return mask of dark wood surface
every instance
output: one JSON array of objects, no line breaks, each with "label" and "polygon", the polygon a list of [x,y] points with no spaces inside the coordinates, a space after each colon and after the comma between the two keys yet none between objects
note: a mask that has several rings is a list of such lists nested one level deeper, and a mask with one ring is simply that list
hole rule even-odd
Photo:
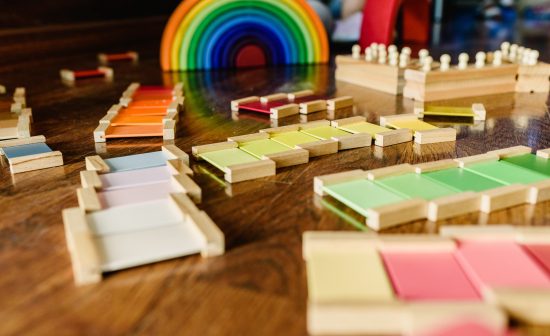
[{"label": "dark wood surface", "polygon": [[[75,190],[79,185],[79,171],[84,170],[84,156],[100,153],[105,158],[160,149],[161,140],[149,139],[110,141],[106,146],[95,146],[91,133],[110,105],[115,103],[126,86],[134,80],[147,84],[169,84],[182,79],[186,86],[186,109],[178,125],[176,144],[188,153],[192,146],[223,141],[229,136],[251,133],[272,125],[269,120],[256,115],[231,116],[229,100],[250,95],[311,88],[321,93],[354,96],[357,103],[354,110],[340,111],[329,118],[363,114],[376,123],[379,116],[412,111],[412,101],[333,81],[333,66],[320,66],[186,74],[162,74],[158,66],[158,47],[162,21],[155,19],[118,25],[106,24],[0,35],[0,83],[12,88],[21,85],[27,87],[28,101],[34,112],[33,135],[44,134],[52,148],[64,152],[65,166],[12,176],[3,161],[0,174],[0,334],[77,335],[162,334],[215,335],[301,335],[306,333],[306,276],[301,254],[301,236],[305,230],[356,230],[351,223],[361,219],[330,199],[319,199],[313,195],[312,181],[314,176],[358,168],[369,169],[407,162],[414,163],[478,154],[507,146],[527,145],[535,149],[550,147],[550,122],[545,95],[507,94],[454,101],[456,105],[467,106],[473,102],[483,102],[489,111],[485,124],[460,126],[457,143],[416,146],[410,143],[384,148],[364,148],[313,159],[309,164],[278,170],[277,176],[231,185],[226,184],[216,170],[203,163],[192,162],[196,180],[203,190],[203,208],[226,235],[227,253],[219,258],[204,260],[196,255],[108,274],[101,284],[78,288],[74,286],[61,218],[61,209],[77,205]],[[474,214],[436,223],[420,221],[394,228],[390,232],[436,232],[439,225],[451,223],[550,225],[550,202],[534,206],[521,206],[487,215]],[[92,80],[78,83],[73,88],[60,83],[59,68],[84,68],[96,66],[96,52],[137,49],[143,58],[139,65],[115,64],[115,81]],[[297,117],[281,120],[280,125],[302,122],[304,118]],[[310,115],[307,120],[324,119],[327,114]]]}]

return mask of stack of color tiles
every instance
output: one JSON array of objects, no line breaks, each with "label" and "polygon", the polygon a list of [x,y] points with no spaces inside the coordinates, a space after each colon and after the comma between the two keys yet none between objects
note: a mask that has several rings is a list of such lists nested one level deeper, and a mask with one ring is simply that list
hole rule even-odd
[{"label": "stack of color tiles", "polygon": [[434,221],[472,212],[481,211],[486,213],[526,203],[534,204],[550,199],[550,169],[549,150],[540,150],[533,156],[529,147],[520,146],[489,152],[485,154],[457,159],[432,162],[413,166],[406,164],[367,171],[360,170],[316,177],[314,184],[315,192],[322,196],[329,195],[366,217],[368,226],[377,230],[412,221],[427,218]]},{"label": "stack of color tiles", "polygon": [[276,175],[276,168],[286,167],[309,162],[310,157],[337,153],[340,150],[370,146],[372,141],[370,133],[351,133],[332,126],[328,120],[321,120],[302,124],[298,124],[260,130],[259,133],[233,137],[229,138],[227,142],[192,147],[193,154],[197,159],[206,161],[223,172],[227,181],[231,183],[243,181],[268,176]]},{"label": "stack of color tiles", "polygon": [[223,234],[205,213],[197,208],[194,202],[200,202],[201,190],[190,177],[192,172],[188,166],[188,156],[174,145],[166,145],[160,151],[102,160],[99,156],[86,157],[86,171],[81,172],[82,188],[77,190],[79,208],[66,209],[63,213],[68,246],[71,254],[76,284],[86,284],[100,281],[103,273],[193,254],[200,253],[204,256],[216,256],[224,253],[224,239]]},{"label": "stack of color tiles", "polygon": [[32,118],[32,110],[26,106],[26,93],[25,88],[20,87],[15,90],[12,100],[4,99],[0,99],[0,140],[23,138],[27,138],[30,137],[30,125]]},{"label": "stack of color tiles", "polygon": [[9,163],[11,173],[13,174],[59,166],[63,165],[63,160],[62,153],[58,151],[53,151],[45,142],[46,140],[44,136],[34,136],[26,138],[2,141],[0,143],[1,155],[5,156]]},{"label": "stack of color tiles", "polygon": [[333,232],[305,232],[303,240],[303,255],[307,265],[309,301],[308,310],[308,329],[311,334],[432,335],[449,335],[443,331],[455,330],[454,335],[503,335],[508,326],[508,316],[521,324],[550,326],[550,232],[549,228],[500,226],[478,227],[457,226],[444,229],[441,236],[425,235],[376,235],[365,233]]},{"label": "stack of color tiles", "polygon": [[166,140],[174,139],[176,123],[179,113],[183,107],[184,102],[182,85],[178,84],[172,88],[152,86],[141,86],[137,83],[132,83],[123,94],[120,100],[119,104],[113,106],[101,120],[99,125],[94,132],[94,136],[95,142],[104,142],[108,139],[116,138],[139,137],[162,137]]}]

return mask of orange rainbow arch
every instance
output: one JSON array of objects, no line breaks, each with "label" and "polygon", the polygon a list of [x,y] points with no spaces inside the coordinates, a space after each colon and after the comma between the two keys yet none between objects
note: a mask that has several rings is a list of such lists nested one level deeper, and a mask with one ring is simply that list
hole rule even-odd
[{"label": "orange rainbow arch", "polygon": [[247,66],[327,63],[329,58],[329,46],[326,32],[320,19],[305,0],[184,0],[177,8],[167,23],[161,42],[161,68],[166,71],[195,70],[204,70]]}]

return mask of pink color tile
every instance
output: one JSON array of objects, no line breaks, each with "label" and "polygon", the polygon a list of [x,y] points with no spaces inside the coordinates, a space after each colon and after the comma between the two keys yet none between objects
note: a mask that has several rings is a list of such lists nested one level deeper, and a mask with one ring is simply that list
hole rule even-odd
[{"label": "pink color tile", "polygon": [[383,259],[395,289],[399,297],[405,300],[481,300],[480,296],[466,275],[463,271],[452,253],[448,252],[434,253],[382,253]]},{"label": "pink color tile", "polygon": [[114,190],[123,188],[134,187],[168,181],[171,177],[171,173],[167,165],[158,167],[134,170],[98,175],[103,185],[102,190],[105,191]]},{"label": "pink color tile", "polygon": [[524,245],[524,247],[533,258],[546,270],[547,274],[550,274],[550,245],[538,245],[532,244],[534,245]]},{"label": "pink color tile", "polygon": [[160,183],[144,185],[143,186],[120,189],[102,192],[97,193],[100,201],[104,208],[108,208],[125,205],[150,201],[167,198],[171,192],[181,192],[181,190],[176,190],[171,182],[160,182]]},{"label": "pink color tile", "polygon": [[515,243],[510,241],[489,242],[469,241],[461,241],[457,253],[457,258],[472,281],[480,291],[485,287],[550,288],[550,278],[534,260],[524,251],[522,247]]}]

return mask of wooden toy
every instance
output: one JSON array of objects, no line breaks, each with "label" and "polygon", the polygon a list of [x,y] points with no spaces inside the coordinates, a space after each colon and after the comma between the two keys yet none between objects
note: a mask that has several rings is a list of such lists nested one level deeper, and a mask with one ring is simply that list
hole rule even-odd
[{"label": "wooden toy", "polygon": [[422,102],[415,102],[414,113],[418,115],[421,119],[425,116],[453,117],[460,117],[471,118],[475,121],[482,121],[486,120],[486,110],[483,104],[474,104],[470,107],[462,107],[440,106],[426,105]]},{"label": "wooden toy", "polygon": [[2,85],[0,85],[0,94],[5,94],[6,92],[6,87]]},{"label": "wooden toy", "polygon": [[550,319],[547,312],[550,307],[550,270],[547,266],[550,260],[550,232],[548,228],[499,226],[477,227],[460,225],[455,227],[443,227],[440,235],[379,235],[357,232],[305,232],[303,238],[303,256],[306,263],[308,286],[308,330],[310,334],[355,334],[390,335],[404,334],[427,335],[445,325],[476,323],[483,326],[494,335],[501,335],[507,328],[508,316],[525,325],[550,325]]},{"label": "wooden toy", "polygon": [[17,88],[15,91],[11,102],[7,101],[0,101],[0,140],[24,138],[30,137],[30,124],[32,120],[32,110],[26,107],[25,90],[24,88]]},{"label": "wooden toy", "polygon": [[61,79],[68,82],[73,82],[77,80],[93,78],[97,78],[101,77],[110,80],[113,78],[114,72],[112,68],[106,67],[98,67],[97,69],[89,70],[74,70],[62,69],[60,72]]},{"label": "wooden toy", "polygon": [[188,176],[193,174],[188,166],[189,156],[174,145],[164,145],[161,151],[106,159],[96,156],[85,158],[87,170],[80,173],[82,185],[77,191],[79,208],[66,209],[63,213],[67,242],[71,256],[75,280],[78,285],[100,282],[102,273],[192,254],[199,253],[206,257],[224,254],[224,235],[207,215],[195,206],[201,199],[201,188]]},{"label": "wooden toy", "polygon": [[102,160],[100,156],[86,157],[87,170],[81,173],[82,188],[76,190],[80,207],[86,211],[93,211],[114,206],[155,200],[165,198],[171,193],[184,192],[198,204],[201,200],[201,190],[189,176],[192,172],[188,165],[188,155],[173,145],[164,145],[161,151]]},{"label": "wooden toy", "polygon": [[405,164],[366,171],[358,170],[316,177],[314,181],[314,192],[321,196],[329,195],[352,209],[366,218],[366,225],[375,230],[379,230],[412,221],[426,218],[432,221],[436,221],[472,212],[480,211],[486,213],[527,203],[534,204],[550,199],[550,162],[545,154],[546,150],[539,151],[536,155],[530,153],[531,149],[524,146],[517,146],[484,154],[451,160],[436,161],[413,166]]},{"label": "wooden toy", "polygon": [[356,116],[332,121],[330,125],[354,134],[364,133],[371,134],[371,137],[376,140],[374,145],[384,147],[410,141],[412,140],[412,132],[407,129],[394,130],[374,124],[366,122],[366,118],[362,116]]},{"label": "wooden toy", "polygon": [[127,51],[129,52],[121,53],[111,53],[113,54],[99,53],[98,56],[98,61],[102,64],[107,64],[112,62],[127,61],[128,61],[136,63],[138,61],[139,57],[138,53],[134,51]]},{"label": "wooden toy", "polygon": [[315,11],[305,1],[292,1],[286,0],[275,2],[268,0],[249,1],[243,0],[214,0],[198,1],[194,0],[178,7],[171,16],[164,31],[161,46],[161,66],[164,71],[203,70],[275,65],[327,63],[329,59],[329,45],[326,32],[322,23]]},{"label": "wooden toy", "polygon": [[119,105],[113,105],[104,117],[100,120],[99,125],[94,132],[94,138],[95,142],[104,142],[110,138],[143,137],[152,137],[161,136],[166,140],[174,139],[175,135],[176,122],[178,118],[179,113],[183,107],[184,99],[182,96],[182,87],[180,83],[173,88],[157,87],[143,87],[138,83],[132,83],[123,94]]},{"label": "wooden toy", "polygon": [[395,129],[406,129],[414,132],[414,141],[419,144],[425,144],[443,142],[452,141],[456,141],[456,130],[452,128],[440,128],[420,120],[418,114],[400,114],[402,115],[384,116],[380,117],[380,125],[383,126]]},{"label": "wooden toy", "polygon": [[314,95],[313,91],[309,90],[302,91],[285,94],[286,93],[279,93],[261,97],[256,96],[248,97],[232,101],[231,106],[232,112],[247,111],[269,114],[271,119],[278,119],[297,114],[307,114],[327,110],[335,110],[353,106],[353,98],[348,96],[335,98],[326,100],[320,96]]},{"label": "wooden toy", "polygon": [[30,171],[54,167],[63,165],[63,160],[62,153],[58,151],[52,151],[46,143],[46,140],[44,136],[33,136],[33,137],[11,140],[0,141],[0,147],[1,153],[9,162],[11,174],[15,174]]},{"label": "wooden toy", "polygon": [[262,177],[275,175],[277,167],[285,167],[305,163],[312,157],[336,153],[340,150],[370,146],[372,141],[370,133],[359,133],[355,134],[333,127],[327,119],[303,124],[298,124],[260,130],[259,133],[233,137],[228,138],[227,142],[192,147],[193,156],[200,160],[205,160],[220,170],[224,172],[226,181],[233,183]]}]

